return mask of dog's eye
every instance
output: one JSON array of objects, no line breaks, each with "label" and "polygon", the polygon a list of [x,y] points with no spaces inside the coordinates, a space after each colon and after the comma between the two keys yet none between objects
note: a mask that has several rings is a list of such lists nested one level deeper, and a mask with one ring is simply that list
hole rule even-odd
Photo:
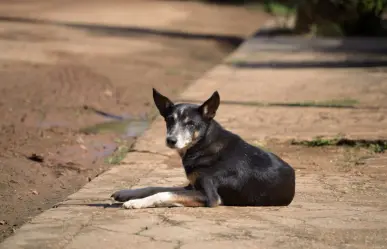
[{"label": "dog's eye", "polygon": [[185,124],[188,126],[193,126],[194,124],[195,123],[191,120],[187,121]]},{"label": "dog's eye", "polygon": [[164,118],[164,120],[168,123],[172,123],[174,121],[173,117],[167,116],[169,117]]}]

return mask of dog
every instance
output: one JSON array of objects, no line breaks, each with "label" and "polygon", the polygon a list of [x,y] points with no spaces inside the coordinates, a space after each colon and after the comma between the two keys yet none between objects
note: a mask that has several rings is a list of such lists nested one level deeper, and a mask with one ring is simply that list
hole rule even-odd
[{"label": "dog", "polygon": [[239,136],[223,128],[214,118],[220,103],[220,95],[216,90],[210,98],[200,105],[184,103],[176,104],[153,88],[153,96],[154,102],[161,116],[165,119],[166,127],[166,145],[179,153],[189,184],[184,187],[151,187],[135,189],[126,189],[115,192],[111,196],[115,201],[123,202],[123,208],[130,209],[135,209],[155,207],[215,207],[220,205],[229,206],[287,206],[292,202],[295,194],[295,171],[291,166],[273,153],[265,151],[246,142]]}]

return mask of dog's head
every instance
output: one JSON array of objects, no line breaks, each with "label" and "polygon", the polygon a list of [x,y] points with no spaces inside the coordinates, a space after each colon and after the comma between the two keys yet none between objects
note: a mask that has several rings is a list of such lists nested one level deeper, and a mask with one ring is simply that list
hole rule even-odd
[{"label": "dog's head", "polygon": [[202,138],[203,138],[212,119],[214,118],[220,103],[220,97],[217,91],[213,93],[211,97],[201,105],[188,104],[184,103],[179,104],[175,104],[169,99],[158,92],[157,90],[153,89],[153,95],[154,101],[160,113],[165,119],[167,129],[166,142],[167,146],[178,150],[179,151],[183,151],[194,145],[196,143]]}]

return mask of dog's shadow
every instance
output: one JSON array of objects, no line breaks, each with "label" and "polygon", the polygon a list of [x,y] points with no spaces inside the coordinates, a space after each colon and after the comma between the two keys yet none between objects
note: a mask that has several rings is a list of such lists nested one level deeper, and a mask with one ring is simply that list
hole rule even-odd
[{"label": "dog's shadow", "polygon": [[122,207],[122,203],[111,203],[113,204],[105,203],[93,203],[91,204],[85,204],[86,206],[93,207],[100,207],[105,209],[108,208],[120,208]]},{"label": "dog's shadow", "polygon": [[86,206],[90,207],[105,208],[103,209],[110,208],[120,208],[122,207],[122,203],[111,203],[113,204],[107,203],[90,203],[86,204],[82,203],[73,203],[69,204],[63,203],[59,203],[61,204],[54,205],[53,208],[56,208],[66,206]]}]

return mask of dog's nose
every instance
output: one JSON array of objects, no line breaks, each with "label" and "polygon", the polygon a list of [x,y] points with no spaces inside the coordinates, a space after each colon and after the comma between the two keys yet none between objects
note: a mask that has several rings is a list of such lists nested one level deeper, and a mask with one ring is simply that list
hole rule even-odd
[{"label": "dog's nose", "polygon": [[173,137],[167,137],[166,141],[167,143],[167,145],[171,147],[175,145],[177,141],[177,139]]}]

